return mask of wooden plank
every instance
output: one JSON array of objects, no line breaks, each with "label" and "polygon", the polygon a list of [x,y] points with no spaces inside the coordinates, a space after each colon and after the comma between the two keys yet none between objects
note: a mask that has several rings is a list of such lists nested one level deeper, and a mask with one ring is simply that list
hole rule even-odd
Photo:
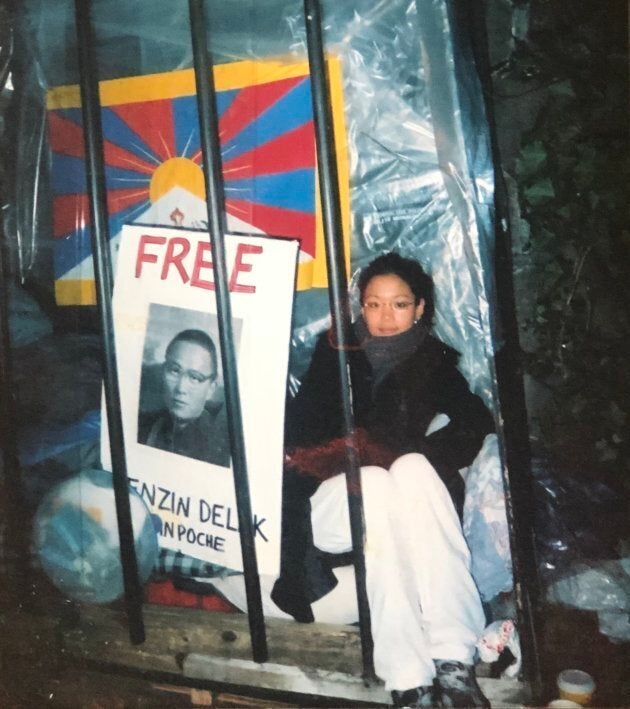
[{"label": "wooden plank", "polygon": [[390,704],[390,695],[381,684],[366,687],[360,676],[334,671],[268,662],[264,663],[256,663],[250,660],[227,659],[192,653],[185,658],[183,665],[183,673],[188,678],[244,687],[251,686],[273,691],[333,698],[384,705]]},{"label": "wooden plank", "polygon": [[[380,683],[366,686],[360,676],[316,668],[267,662],[261,664],[248,660],[226,659],[192,653],[184,659],[183,668],[184,675],[190,679],[211,681],[231,685],[256,687],[274,691],[334,698],[383,706],[391,703],[390,693]],[[505,709],[522,709],[527,705],[528,693],[525,685],[517,680],[482,678],[478,679],[482,690],[493,706]]]},{"label": "wooden plank", "polygon": [[[144,616],[147,640],[141,646],[132,646],[129,642],[125,614],[110,608],[84,607],[78,626],[64,632],[64,649],[70,654],[85,658],[98,658],[102,661],[142,669],[181,673],[181,659],[193,652],[229,659],[251,659],[251,650],[247,617],[243,614],[211,613],[194,609],[178,609],[156,606],[146,606]],[[361,664],[360,638],[356,627],[318,624],[302,624],[269,618],[266,622],[270,657],[275,662],[288,665],[297,663],[327,670],[336,670],[350,674],[360,672]]]},{"label": "wooden plank", "polygon": [[[356,627],[300,623],[271,619],[266,620],[271,662],[261,664],[252,662],[247,617],[242,614],[227,614],[147,605],[144,613],[147,638],[143,645],[133,646],[129,641],[125,612],[109,607],[86,606],[82,608],[78,624],[68,629],[61,620],[24,613],[2,614],[0,649],[27,656],[37,653],[54,663],[56,655],[61,654],[66,663],[94,663],[101,667],[108,666],[107,672],[115,677],[117,672],[166,672],[186,682],[231,687],[234,694],[245,695],[249,688],[381,705],[389,703],[390,697],[381,684],[366,688],[361,678],[361,659],[360,638]],[[494,707],[510,708],[524,707],[528,699],[528,687],[520,681],[479,677],[479,683]]]},{"label": "wooden plank", "polygon": [[228,707],[273,709],[280,708],[286,708],[298,709],[298,704],[284,702],[272,701],[267,698],[263,699],[256,698],[240,694],[221,692],[216,695],[214,702],[214,706],[224,708]]}]

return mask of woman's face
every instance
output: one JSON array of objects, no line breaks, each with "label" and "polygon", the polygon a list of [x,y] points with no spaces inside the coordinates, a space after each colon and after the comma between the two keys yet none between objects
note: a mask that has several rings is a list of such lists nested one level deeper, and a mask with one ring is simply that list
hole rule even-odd
[{"label": "woman's face", "polygon": [[362,307],[362,313],[370,335],[380,337],[397,335],[411,328],[415,321],[421,317],[424,311],[425,302],[422,298],[417,305],[414,296],[409,286],[404,280],[393,274],[386,274],[373,277],[368,283],[364,291]]}]

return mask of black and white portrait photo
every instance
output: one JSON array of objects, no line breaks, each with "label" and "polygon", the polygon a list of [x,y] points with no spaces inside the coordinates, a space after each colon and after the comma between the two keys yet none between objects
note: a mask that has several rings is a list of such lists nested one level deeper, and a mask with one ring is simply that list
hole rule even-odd
[{"label": "black and white portrait photo", "polygon": [[[229,436],[221,373],[217,321],[214,315],[186,309],[152,303],[149,307],[149,315],[144,346],[138,420],[138,442],[148,446],[223,467],[229,467],[230,461]],[[240,321],[235,321],[235,334],[240,331]]]}]

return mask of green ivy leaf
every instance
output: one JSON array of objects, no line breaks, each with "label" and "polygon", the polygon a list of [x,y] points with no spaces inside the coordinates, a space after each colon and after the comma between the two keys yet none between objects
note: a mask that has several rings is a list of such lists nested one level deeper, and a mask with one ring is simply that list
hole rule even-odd
[{"label": "green ivy leaf", "polygon": [[551,179],[547,177],[535,182],[524,189],[524,196],[527,202],[532,206],[536,206],[547,202],[555,197],[555,191]]},{"label": "green ivy leaf", "polygon": [[516,162],[516,172],[519,177],[526,180],[534,176],[546,162],[547,158],[547,153],[542,141],[534,141],[523,146]]},{"label": "green ivy leaf", "polygon": [[549,92],[557,96],[575,97],[575,92],[569,79],[565,79],[564,81],[558,82],[551,84]]}]

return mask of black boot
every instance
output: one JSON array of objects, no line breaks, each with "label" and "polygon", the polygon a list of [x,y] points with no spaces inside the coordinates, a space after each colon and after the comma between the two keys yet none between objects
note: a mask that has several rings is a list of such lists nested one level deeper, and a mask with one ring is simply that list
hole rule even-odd
[{"label": "black boot", "polygon": [[436,680],[441,706],[445,708],[460,708],[473,709],[477,708],[490,709],[490,704],[478,685],[475,675],[474,666],[451,660],[434,660],[436,668]]},{"label": "black boot", "polygon": [[423,686],[403,691],[395,690],[391,692],[394,707],[408,707],[412,708],[421,707],[428,709],[432,709],[440,706],[436,700],[434,687],[432,686]]}]

